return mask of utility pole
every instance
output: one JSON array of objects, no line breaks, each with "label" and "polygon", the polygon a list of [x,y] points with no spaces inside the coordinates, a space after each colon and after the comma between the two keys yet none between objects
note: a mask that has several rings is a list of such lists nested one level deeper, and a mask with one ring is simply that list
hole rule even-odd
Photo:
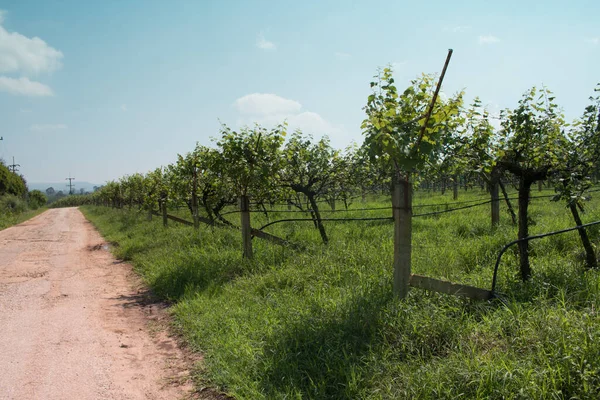
[{"label": "utility pole", "polygon": [[73,193],[73,188],[74,186],[72,182],[75,178],[71,177],[70,178],[70,173],[68,178],[66,178],[64,179],[69,181],[68,185],[69,187],[69,194],[72,195]]},{"label": "utility pole", "polygon": [[20,164],[15,164],[15,159],[13,155],[13,162],[12,164],[8,166],[9,170],[13,173],[17,173],[18,171],[17,167],[20,167]]}]

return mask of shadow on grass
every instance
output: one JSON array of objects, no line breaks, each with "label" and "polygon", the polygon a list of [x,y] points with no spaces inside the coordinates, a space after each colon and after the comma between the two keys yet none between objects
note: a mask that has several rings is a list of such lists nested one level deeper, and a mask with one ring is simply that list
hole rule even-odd
[{"label": "shadow on grass", "polygon": [[270,253],[266,251],[258,251],[253,260],[242,258],[241,250],[233,245],[224,244],[224,248],[207,247],[199,251],[190,251],[196,246],[191,246],[189,253],[174,255],[161,259],[159,268],[154,270],[158,272],[150,283],[154,291],[159,295],[174,300],[190,294],[194,294],[208,290],[218,290],[224,285],[240,277],[262,273],[270,268],[276,268],[283,265],[288,259],[296,254],[294,251],[287,249]]},{"label": "shadow on grass", "polygon": [[324,312],[319,309],[313,309],[313,314],[304,316],[294,323],[285,325],[285,330],[272,334],[266,344],[264,350],[266,373],[261,379],[263,392],[267,398],[300,396],[308,398],[357,398],[358,390],[365,381],[363,367],[373,346],[381,342],[377,337],[384,323],[383,311],[392,298],[391,292],[378,291],[355,297],[333,312]]},{"label": "shadow on grass", "polygon": [[187,257],[178,260],[172,265],[162,268],[150,285],[157,295],[173,300],[179,299],[188,294],[194,294],[209,289],[215,290],[225,284],[241,276],[259,272],[263,266],[260,262],[244,260],[236,253],[222,258],[203,258]]},{"label": "shadow on grass", "polygon": [[149,253],[156,249],[164,247],[164,244],[159,241],[135,241],[127,240],[124,244],[118,243],[118,245],[114,247],[114,253],[116,257],[122,260],[127,261],[131,261],[135,256],[140,254]]},{"label": "shadow on grass", "polygon": [[[425,303],[422,297],[414,297],[404,300],[395,299],[390,288],[378,288],[360,296],[356,296],[332,311],[325,312],[319,309],[313,309],[313,313],[303,316],[291,324],[282,324],[282,328],[269,336],[262,353],[266,372],[261,377],[261,390],[267,398],[301,398],[353,399],[363,397],[374,383],[374,375],[387,362],[400,363],[422,363],[427,360],[449,357],[460,348],[459,343],[471,334],[467,321],[479,321],[502,304],[498,303],[480,302],[438,295],[430,296]],[[443,312],[436,308],[441,301]],[[377,365],[385,358],[386,362]]]},{"label": "shadow on grass", "polygon": [[[600,286],[598,282],[600,271],[585,268],[584,262],[575,262],[564,265],[536,265],[535,259],[532,263],[533,276],[529,281],[523,282],[518,272],[518,266],[513,263],[499,266],[510,270],[509,274],[504,273],[500,274],[499,286],[497,290],[501,293],[502,297],[511,301],[522,303],[548,302],[553,303],[563,303],[574,309],[587,308],[600,291]],[[507,280],[506,275],[513,276]]]}]

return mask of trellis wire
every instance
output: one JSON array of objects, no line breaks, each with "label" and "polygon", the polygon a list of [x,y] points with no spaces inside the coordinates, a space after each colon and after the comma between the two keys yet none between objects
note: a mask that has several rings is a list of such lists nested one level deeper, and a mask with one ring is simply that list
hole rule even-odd
[{"label": "trellis wire", "polygon": [[[349,212],[368,211],[387,210],[391,210],[391,207],[374,207],[372,208],[351,209],[337,210],[319,210],[319,213],[338,213]],[[254,210],[250,210],[249,212],[254,213],[260,213],[264,214],[265,213],[269,214],[272,213],[307,213],[314,212],[312,209],[298,210]],[[221,213],[221,215],[226,215],[230,214],[239,213],[239,210],[226,211],[228,212]]]},{"label": "trellis wire", "polygon": [[[363,218],[321,218],[320,220],[325,222],[326,221],[330,222],[337,221],[335,222],[350,221],[369,221],[382,220],[393,221],[393,217],[365,217]],[[493,201],[488,199],[488,201],[480,203],[446,210],[427,213],[419,214],[413,214],[412,217],[416,217],[429,216],[451,212],[475,207],[491,203]],[[283,219],[269,222],[258,230],[262,230],[269,226],[279,223],[286,222],[291,222],[310,221],[315,222],[318,220],[311,218],[291,218],[287,219]]]},{"label": "trellis wire", "polygon": [[[479,203],[440,211],[418,214],[413,214],[412,217],[419,217],[430,216],[452,212],[471,208],[491,203],[493,200],[489,200]],[[393,221],[393,217],[361,217],[359,218],[322,218],[319,220],[326,222],[358,221],[367,221],[384,220]],[[292,222],[311,221],[316,222],[317,220],[313,218],[288,218],[269,222],[258,230],[262,230],[269,226],[279,223],[288,222]],[[239,211],[229,211],[231,212],[221,213],[221,217],[228,214],[239,213]],[[391,210],[391,207],[377,208],[383,210]],[[251,212],[260,213],[263,211],[257,210],[252,210]],[[283,212],[290,212],[288,211],[280,211]],[[279,212],[278,210],[273,212]]]},{"label": "trellis wire", "polygon": [[502,255],[513,245],[524,241],[528,241],[547,237],[581,229],[586,227],[595,225],[600,224],[600,221],[596,221],[584,224],[573,227],[547,233],[530,236],[512,241],[505,245],[500,251],[497,257],[494,269],[492,283],[491,291],[495,293],[495,289],[497,282],[497,275]]},{"label": "trellis wire", "polygon": [[[357,221],[379,221],[377,220],[386,221],[393,221],[393,217],[367,217],[363,218],[322,218],[321,221],[334,222]],[[291,218],[289,219],[285,219],[273,221],[270,222],[260,228],[261,231],[267,227],[278,223],[287,222],[298,222],[307,221],[316,222],[316,219],[308,218]]]},{"label": "trellis wire", "polygon": [[[454,201],[441,203],[425,204],[416,204],[411,207],[416,208],[423,208],[475,203],[481,200],[480,199],[457,202]],[[349,209],[335,210],[319,210],[320,213],[336,213],[349,212],[370,211],[391,210],[391,207],[374,207],[370,208]],[[315,211],[311,209],[306,209],[304,210],[251,210],[248,212],[255,213],[269,214],[274,213],[309,213]],[[465,207],[461,207],[428,213],[414,214],[413,217],[418,217],[422,216],[433,215],[460,210],[470,208],[472,206],[467,206]],[[529,196],[529,199],[554,198],[556,194],[548,195]],[[239,210],[232,210],[221,213],[222,216],[239,213]],[[491,203],[494,200],[488,200],[477,204],[473,204],[472,207]],[[518,200],[520,197],[508,197],[508,200]],[[600,189],[596,189],[585,192],[587,193],[598,192]],[[187,206],[177,206],[176,209],[187,208]],[[499,198],[498,201],[503,201],[505,198]],[[281,204],[276,204],[282,206],[288,206]]]}]

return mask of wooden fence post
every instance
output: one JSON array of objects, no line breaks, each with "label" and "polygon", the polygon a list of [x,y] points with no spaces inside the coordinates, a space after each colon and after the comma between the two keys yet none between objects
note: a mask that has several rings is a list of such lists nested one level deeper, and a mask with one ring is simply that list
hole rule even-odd
[{"label": "wooden fence post", "polygon": [[412,195],[409,181],[404,179],[399,182],[396,182],[393,187],[392,198],[394,225],[394,275],[393,288],[395,295],[401,298],[405,298],[408,294],[411,271],[411,247],[412,225]]},{"label": "wooden fence post", "polygon": [[152,207],[148,206],[147,215],[147,219],[148,221],[152,221],[152,211],[153,213]]},{"label": "wooden fence post", "polygon": [[240,196],[239,201],[240,212],[241,218],[241,227],[243,246],[243,258],[253,259],[252,239],[250,219],[249,200],[248,196]]},{"label": "wooden fence post", "polygon": [[162,199],[161,204],[162,217],[163,221],[163,226],[166,227],[167,227],[168,223],[167,210],[166,199]]},{"label": "wooden fence post", "polygon": [[453,200],[458,200],[458,187],[459,189],[458,175],[455,174],[453,177]]},{"label": "wooden fence post", "polygon": [[493,182],[490,187],[491,199],[491,220],[492,228],[499,226],[500,216],[500,210],[499,187],[499,182]]},{"label": "wooden fence post", "polygon": [[193,176],[192,199],[193,226],[197,231],[199,228],[199,217],[197,189],[198,183],[198,173],[196,165],[194,165]]}]

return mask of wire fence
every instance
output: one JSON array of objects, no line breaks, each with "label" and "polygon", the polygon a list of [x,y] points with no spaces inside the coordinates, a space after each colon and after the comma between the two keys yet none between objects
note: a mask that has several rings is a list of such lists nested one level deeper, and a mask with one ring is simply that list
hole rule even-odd
[{"label": "wire fence", "polygon": [[[444,207],[460,205],[470,205],[472,206],[458,207],[435,212],[416,214],[412,216],[415,217],[440,214],[488,204],[493,201],[488,196],[466,201],[450,201],[428,204],[413,204],[412,209],[425,208]],[[318,213],[347,213],[364,212],[388,210],[392,210],[392,206],[384,206],[380,207],[356,208],[332,209],[320,209]],[[267,214],[296,213],[315,213],[314,209],[280,209],[276,210],[270,209],[253,209],[248,212],[254,213]],[[548,195],[529,196],[529,200],[545,199],[556,197],[556,193]],[[503,202],[507,200],[512,201],[519,200],[519,196],[511,196],[506,198],[500,197],[498,201]],[[221,213],[222,216],[239,213],[239,210],[232,210]],[[600,191],[600,189],[596,189],[585,192],[591,193]],[[263,206],[259,203],[253,203],[254,206]],[[287,204],[278,204],[281,206],[290,206]],[[488,200],[482,201],[484,199]]]},{"label": "wire fence", "polygon": [[494,292],[497,284],[497,276],[499,267],[503,254],[512,246],[519,243],[543,238],[573,231],[600,224],[600,220],[588,223],[569,228],[559,230],[531,236],[511,241],[502,248],[498,254],[494,268],[491,291]]},{"label": "wire fence", "polygon": [[[362,218],[321,218],[320,221],[331,222],[340,222],[363,221],[394,221],[393,217],[366,217]],[[312,218],[292,218],[288,219],[283,219],[269,222],[258,229],[262,230],[268,227],[279,223],[288,222],[316,222],[316,220]]]},{"label": "wire fence", "polygon": [[[433,216],[448,213],[490,204],[493,200],[488,200],[475,204],[470,204],[462,207],[458,207],[444,210],[418,214],[413,214],[412,217],[420,217]],[[361,217],[339,218],[320,218],[319,220],[323,222],[342,222],[365,221],[393,221],[393,217]],[[281,220],[270,221],[258,230],[262,230],[268,227],[279,223],[292,222],[317,222],[317,218],[286,218]],[[393,207],[375,207],[377,208],[355,209],[352,211],[372,211],[387,210],[391,211]],[[236,210],[219,214],[222,216],[240,213],[240,210]],[[297,210],[290,210],[293,212],[301,212],[308,213],[313,210],[307,210],[303,211]],[[270,211],[273,213],[286,213],[291,211],[282,210],[284,211]],[[252,210],[248,212],[259,213],[264,213],[260,210]]]},{"label": "wire fence", "polygon": [[[445,200],[447,201],[428,204],[413,204],[412,208],[442,207],[442,206],[470,204],[475,203],[479,203],[490,198],[489,194],[470,200],[459,201],[453,200]],[[383,207],[353,208],[331,209],[320,209],[319,213],[354,212],[384,210],[391,210],[391,206],[385,206]],[[290,209],[286,210],[282,209],[275,210],[271,209],[254,209],[249,212],[258,213],[304,213],[315,212],[308,208],[306,209]],[[265,206],[274,207],[298,207],[298,203],[269,203],[271,202],[259,203],[255,202],[249,204],[254,207],[261,207]],[[557,197],[557,193],[552,194],[538,195],[530,195],[528,199],[532,200]],[[510,196],[506,198],[500,196],[500,201],[511,200],[518,200],[519,196]],[[189,205],[180,204],[171,207],[177,209],[189,209]],[[231,210],[220,214],[223,215],[238,213],[240,210]],[[600,188],[585,191],[585,194],[599,192]],[[329,205],[329,200],[319,200],[318,203]],[[363,196],[358,194],[347,199],[354,199]],[[343,199],[337,199],[337,201],[343,201]]]},{"label": "wire fence", "polygon": [[[413,209],[417,208],[434,207],[444,207],[466,204],[460,207],[447,208],[443,210],[412,214],[413,218],[434,216],[459,211],[490,204],[494,201],[490,199],[483,201],[479,199],[459,202],[449,202],[429,204],[420,204],[412,205]],[[316,222],[315,211],[311,209],[297,210],[266,210],[254,209],[247,212],[262,214],[282,214],[293,213],[314,214],[309,218],[286,218],[269,222],[258,230],[262,230],[268,227],[279,223],[290,222],[303,222],[307,221]],[[330,218],[319,218],[323,222],[332,222],[373,221],[393,221],[393,217],[362,217]],[[319,213],[350,213],[380,211],[393,211],[391,206],[359,208],[336,210],[319,210]],[[548,195],[529,196],[530,200],[549,198],[554,198],[556,194]],[[238,209],[219,213],[221,217],[234,214],[238,214],[242,211]],[[518,197],[508,197],[508,200],[518,200]],[[500,197],[497,201],[502,202],[506,200]],[[598,192],[600,189],[587,192]]]},{"label": "wire fence", "polygon": [[[487,195],[487,200],[483,201],[479,199],[464,201],[451,201],[429,204],[418,204],[412,205],[413,209],[424,208],[445,207],[445,209],[436,211],[417,213],[411,215],[415,218],[424,217],[430,217],[464,210],[487,205],[493,202]],[[312,209],[282,210],[253,209],[248,212],[268,215],[294,213],[312,214],[307,218],[284,218],[272,221],[268,222],[257,229],[261,231],[269,227],[277,224],[295,222],[310,222],[317,223],[317,219]],[[394,217],[367,216],[362,217],[345,217],[333,218],[327,217],[318,219],[322,222],[329,223],[359,222],[362,221],[381,221],[392,222]],[[332,213],[351,213],[383,211],[392,211],[392,206],[382,206],[380,207],[355,208],[336,210],[319,210],[319,213],[325,214]],[[235,214],[239,214],[241,211],[238,209],[220,213],[218,217],[231,226],[235,226],[235,224],[225,219],[224,216]],[[530,200],[554,198],[556,194],[529,196]],[[600,192],[600,188],[587,191],[586,193]],[[519,197],[512,196],[507,198],[509,200],[518,200]],[[502,203],[507,199],[501,197],[497,200]],[[179,208],[188,208],[186,205]],[[453,208],[447,208],[452,205]],[[463,205],[459,207],[454,206]]]},{"label": "wire fence", "polygon": [[[254,209],[247,211],[251,213],[266,214],[291,213],[313,213],[316,211],[312,209],[283,210],[268,210]],[[319,213],[334,213],[355,212],[374,211],[387,210],[391,210],[391,206],[385,206],[383,207],[377,207],[365,208],[353,209],[331,210],[319,210]],[[226,215],[238,213],[241,211],[239,210],[232,210],[220,214],[222,215]]]},{"label": "wire fence", "polygon": [[[497,256],[493,271],[491,287],[491,294],[497,294],[498,273],[502,257],[509,248],[524,241],[529,241],[570,232],[600,224],[600,220],[577,226],[530,236],[525,238],[511,241],[502,247]],[[447,237],[441,237],[442,233],[434,230],[433,234],[429,234],[427,242],[423,243],[413,242],[412,253],[414,260],[420,263],[431,263],[431,258],[439,252],[439,242],[447,242]],[[442,206],[446,207],[451,204],[455,206],[462,204],[462,206],[450,208],[443,210],[413,214],[412,217],[424,217],[440,215],[483,206],[490,204],[494,201],[489,199],[484,201],[475,202],[475,200],[459,202],[430,204],[422,206]],[[374,217],[319,218],[321,222],[340,223],[360,221],[371,221],[394,222],[393,216],[384,217]],[[317,220],[314,215],[309,218],[286,218],[267,222],[258,229],[254,235],[266,235],[262,232],[267,228],[277,224],[296,222],[311,222],[316,224]],[[363,212],[391,210],[391,207],[370,207],[339,211]],[[295,212],[309,213],[313,210],[266,210],[267,214]],[[541,199],[555,197],[555,194],[547,195],[530,196],[530,199]],[[287,244],[294,245],[286,240],[271,235],[271,239],[276,239]],[[221,215],[239,213],[239,210],[222,213]],[[228,221],[230,228],[240,228],[232,223]],[[600,188],[586,192],[588,193],[600,192]],[[256,213],[264,213],[265,210],[251,210]],[[181,223],[192,224],[188,221],[180,220]],[[509,197],[514,200],[519,197]],[[503,202],[503,197],[497,200]],[[333,210],[326,210],[333,213]]]}]

